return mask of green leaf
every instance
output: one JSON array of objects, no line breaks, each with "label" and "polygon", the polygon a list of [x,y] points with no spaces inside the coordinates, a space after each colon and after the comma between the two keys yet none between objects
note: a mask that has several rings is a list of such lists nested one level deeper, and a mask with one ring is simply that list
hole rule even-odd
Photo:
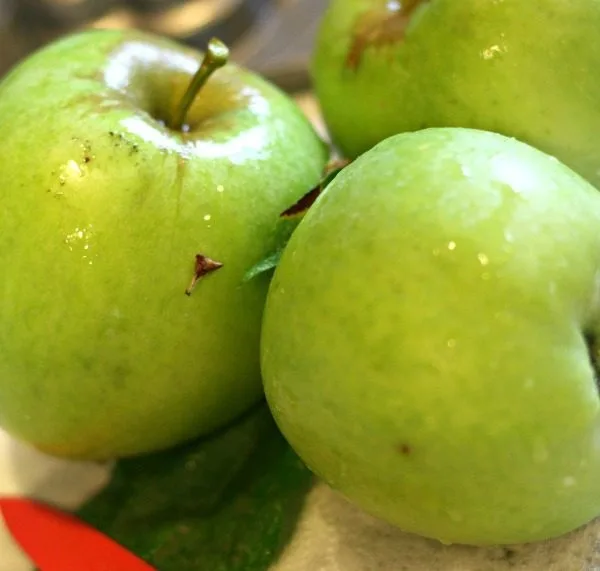
[{"label": "green leaf", "polygon": [[247,282],[262,274],[275,269],[279,262],[283,252],[294,230],[321,193],[350,162],[349,160],[341,159],[331,160],[325,168],[319,183],[299,199],[295,204],[291,206],[282,213],[278,221],[276,241],[276,248],[252,267],[246,272],[242,281]]},{"label": "green leaf", "polygon": [[284,249],[283,245],[249,269],[244,276],[243,282],[247,282],[253,279],[259,275],[275,269],[279,262]]},{"label": "green leaf", "polygon": [[313,476],[293,452],[278,431],[266,405],[262,404],[226,430],[212,437],[169,451],[138,458],[122,460],[117,464],[111,484],[77,513],[81,518],[117,541],[162,571],[267,571],[291,537],[305,497],[313,482]]},{"label": "green leaf", "polygon": [[246,272],[242,280],[243,284],[255,278],[272,270],[276,267],[287,244],[293,232],[299,223],[301,218],[285,218],[281,217],[276,220],[273,242],[274,243],[273,250],[249,269]]}]

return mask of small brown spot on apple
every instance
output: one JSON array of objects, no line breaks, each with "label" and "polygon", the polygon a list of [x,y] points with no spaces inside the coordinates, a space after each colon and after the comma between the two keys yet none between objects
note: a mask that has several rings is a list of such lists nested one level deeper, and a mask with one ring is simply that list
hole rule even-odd
[{"label": "small brown spot on apple", "polygon": [[197,254],[195,257],[195,264],[194,275],[190,284],[185,292],[187,296],[190,296],[198,282],[206,275],[221,268],[223,264],[208,257],[202,254]]},{"label": "small brown spot on apple", "polygon": [[406,456],[410,456],[412,453],[412,448],[409,444],[405,443],[400,443],[397,447],[398,452],[403,455]]},{"label": "small brown spot on apple", "polygon": [[415,11],[419,6],[430,0],[389,0],[381,7],[370,10],[360,15],[356,22],[354,27],[351,45],[346,58],[346,67],[355,72],[360,65],[364,53],[368,48],[389,45],[403,40],[408,26]]}]

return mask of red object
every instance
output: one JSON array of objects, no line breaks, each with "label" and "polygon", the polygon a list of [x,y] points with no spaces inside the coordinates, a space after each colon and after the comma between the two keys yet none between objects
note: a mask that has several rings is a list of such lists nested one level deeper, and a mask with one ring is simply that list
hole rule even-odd
[{"label": "red object", "polygon": [[35,565],[42,571],[156,571],[153,567],[111,539],[72,515],[37,501],[19,498],[0,498],[0,511],[11,534]]}]

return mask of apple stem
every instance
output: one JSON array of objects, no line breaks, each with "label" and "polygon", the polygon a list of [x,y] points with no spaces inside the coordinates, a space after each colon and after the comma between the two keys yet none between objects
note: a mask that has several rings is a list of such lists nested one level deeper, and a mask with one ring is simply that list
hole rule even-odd
[{"label": "apple stem", "polygon": [[198,93],[213,73],[227,63],[229,56],[229,49],[223,42],[216,38],[212,38],[208,44],[206,52],[199,68],[193,77],[175,112],[170,125],[173,130],[182,130],[189,109]]},{"label": "apple stem", "polygon": [[185,291],[186,296],[190,296],[198,282],[207,274],[215,271],[219,269],[223,266],[223,263],[214,260],[202,254],[197,254],[195,258],[195,266],[194,275],[190,284]]}]

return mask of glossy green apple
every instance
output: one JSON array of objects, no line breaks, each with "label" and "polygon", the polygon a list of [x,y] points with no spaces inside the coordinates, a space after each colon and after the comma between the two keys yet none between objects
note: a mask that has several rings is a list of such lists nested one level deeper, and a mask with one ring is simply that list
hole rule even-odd
[{"label": "glossy green apple", "polygon": [[518,141],[482,131],[442,128],[392,136],[345,168],[319,197],[294,232],[271,282],[263,324],[262,363],[267,398],[282,432],[308,465],[330,484],[366,510],[412,532],[447,542],[486,544],[529,542],[563,534],[600,514],[600,401],[596,379],[597,336],[600,332],[600,196],[594,187],[556,160]]},{"label": "glossy green apple", "polygon": [[334,140],[345,154],[353,158],[383,139],[396,133],[430,127],[458,126],[490,130],[520,139],[555,156],[596,185],[600,185],[600,146],[596,143],[600,128],[600,40],[600,3],[596,0],[501,0],[332,0],[322,22],[315,49],[312,70],[315,87],[325,118]]},{"label": "glossy green apple", "polygon": [[[180,130],[168,126],[182,120],[180,102],[203,56],[167,40],[133,31],[88,31],[62,39],[37,53],[13,70],[0,85],[0,299],[0,425],[12,434],[51,454],[84,458],[102,458],[135,454],[170,446],[219,427],[256,402],[262,395],[258,354],[261,317],[268,283],[265,278],[242,283],[245,270],[272,249],[276,215],[318,181],[328,152],[297,105],[274,86],[232,63],[218,70],[197,95]],[[192,292],[185,293],[204,260],[201,255],[223,266],[199,281]]]}]

